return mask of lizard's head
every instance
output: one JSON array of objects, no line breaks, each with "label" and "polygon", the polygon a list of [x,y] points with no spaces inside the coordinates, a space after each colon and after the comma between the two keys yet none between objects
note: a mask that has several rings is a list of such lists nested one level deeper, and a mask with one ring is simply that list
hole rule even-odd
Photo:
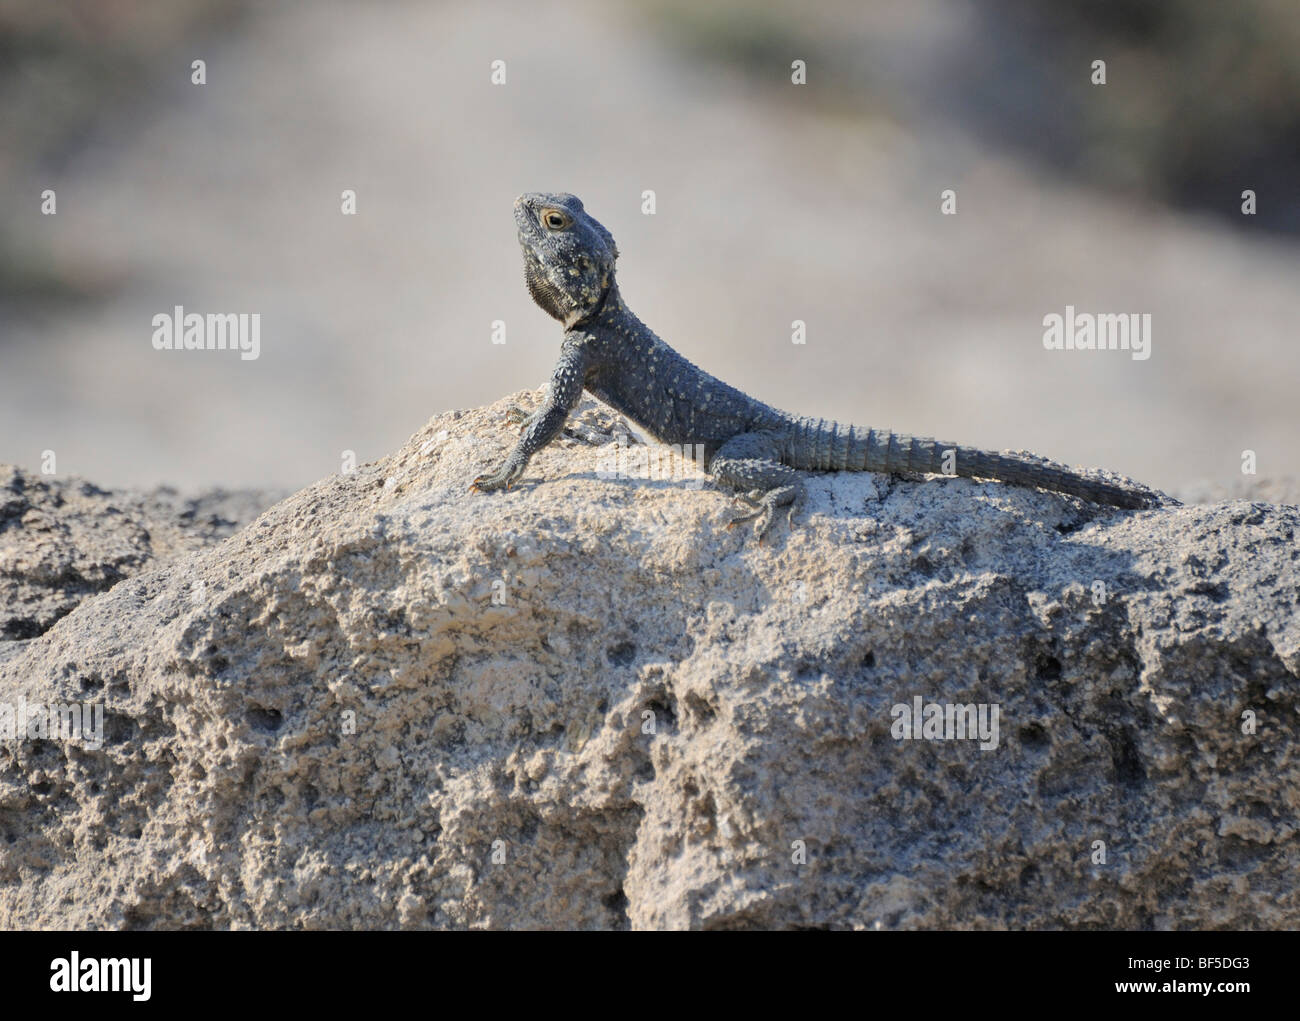
[{"label": "lizard's head", "polygon": [[526,281],[530,294],[542,309],[571,328],[601,308],[614,283],[614,265],[618,254],[612,235],[598,222],[586,213],[580,200],[571,194],[526,193],[515,200],[514,213],[524,260]]}]

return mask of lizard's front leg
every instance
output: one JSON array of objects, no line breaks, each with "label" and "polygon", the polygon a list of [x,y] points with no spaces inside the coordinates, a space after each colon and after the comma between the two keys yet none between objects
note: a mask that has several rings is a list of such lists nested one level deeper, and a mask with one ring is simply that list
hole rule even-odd
[{"label": "lizard's front leg", "polygon": [[588,365],[586,350],[578,343],[566,343],[562,349],[561,357],[551,377],[541,406],[525,420],[526,425],[522,436],[506,460],[496,472],[478,476],[470,487],[476,491],[490,491],[509,487],[521,477],[530,458],[561,432],[570,412],[577,404],[581,396]]},{"label": "lizard's front leg", "polygon": [[736,435],[721,446],[709,466],[709,472],[721,481],[738,489],[754,491],[751,495],[741,497],[755,508],[752,513],[736,516],[727,527],[757,518],[756,534],[760,542],[771,528],[778,508],[788,507],[787,517],[791,518],[805,496],[804,486],[798,472],[780,462],[778,445],[770,435],[755,432]]}]

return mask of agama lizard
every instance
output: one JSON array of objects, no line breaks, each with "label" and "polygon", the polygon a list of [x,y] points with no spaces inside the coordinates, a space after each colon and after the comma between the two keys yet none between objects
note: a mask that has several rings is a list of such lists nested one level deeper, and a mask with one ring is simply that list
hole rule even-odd
[{"label": "agama lizard", "polygon": [[539,409],[525,418],[519,442],[497,472],[478,476],[471,488],[480,492],[508,488],[521,477],[530,458],[560,433],[585,389],[664,443],[702,445],[707,473],[742,492],[754,511],[734,519],[732,524],[756,518],[759,539],[769,530],[778,507],[793,512],[805,493],[799,471],[923,472],[989,479],[1068,494],[1091,502],[1126,508],[1158,506],[1162,495],[1088,478],[1067,468],[1016,455],[1000,454],[903,434],[792,415],[762,403],[698,368],[653,333],[625,306],[614,276],[618,251],[611,233],[585,211],[580,199],[570,194],[528,193],[515,200],[514,211],[528,288],[536,304],[566,327],[559,358]]}]

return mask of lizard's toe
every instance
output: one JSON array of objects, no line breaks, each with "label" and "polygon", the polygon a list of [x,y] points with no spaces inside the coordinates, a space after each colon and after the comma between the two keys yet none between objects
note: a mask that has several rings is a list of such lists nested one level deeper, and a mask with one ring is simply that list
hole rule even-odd
[{"label": "lizard's toe", "polygon": [[739,495],[737,499],[744,502],[750,509],[746,512],[733,515],[726,527],[729,529],[757,518],[764,513],[763,507],[744,495]]},{"label": "lizard's toe", "polygon": [[476,492],[490,492],[509,487],[511,479],[502,473],[479,475],[470,486],[470,490]]}]

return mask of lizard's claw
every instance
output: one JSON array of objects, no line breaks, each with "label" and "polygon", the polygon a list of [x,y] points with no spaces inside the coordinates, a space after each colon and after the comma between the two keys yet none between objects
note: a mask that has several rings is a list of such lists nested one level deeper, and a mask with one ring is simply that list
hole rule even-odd
[{"label": "lizard's claw", "polygon": [[750,512],[734,515],[726,526],[728,531],[736,526],[753,520],[763,514],[763,509],[754,498],[743,494],[737,494],[737,500],[751,508]]},{"label": "lizard's claw", "polygon": [[524,468],[508,463],[494,473],[479,475],[470,486],[470,490],[476,492],[489,492],[504,489],[509,490],[523,473]]},{"label": "lizard's claw", "polygon": [[742,523],[757,519],[754,531],[757,542],[761,545],[775,522],[778,510],[783,507],[787,508],[786,516],[788,525],[793,528],[793,514],[804,498],[804,492],[801,483],[765,491],[737,494],[737,499],[750,507],[751,511],[733,517],[727,526],[728,529]]}]

